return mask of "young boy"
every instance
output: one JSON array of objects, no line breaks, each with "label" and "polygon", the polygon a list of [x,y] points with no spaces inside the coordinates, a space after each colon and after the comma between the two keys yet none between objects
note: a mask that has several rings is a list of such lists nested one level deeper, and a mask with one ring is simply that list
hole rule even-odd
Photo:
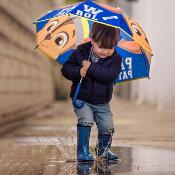
[{"label": "young boy", "polygon": [[[89,150],[89,140],[91,129],[95,121],[97,126],[98,132],[98,142],[96,148],[96,153],[97,157],[102,157],[103,159],[112,160],[118,159],[117,155],[113,153],[109,150],[111,146],[112,140],[112,136],[114,132],[114,128],[112,116],[109,103],[112,97],[113,85],[119,74],[121,70],[121,56],[115,51],[115,47],[117,43],[119,35],[119,30],[99,23],[94,23],[92,27],[91,36],[91,41],[87,43],[81,45],[74,51],[70,57],[62,67],[62,73],[67,79],[72,81],[72,85],[70,94],[71,98],[73,98],[78,84],[81,78],[84,77],[82,82],[80,91],[77,99],[86,102],[82,108],[78,108],[73,105],[75,114],[76,114],[78,120],[77,127],[77,161],[93,161],[94,159],[92,155]],[[92,54],[90,60],[88,60],[91,51]]]}]

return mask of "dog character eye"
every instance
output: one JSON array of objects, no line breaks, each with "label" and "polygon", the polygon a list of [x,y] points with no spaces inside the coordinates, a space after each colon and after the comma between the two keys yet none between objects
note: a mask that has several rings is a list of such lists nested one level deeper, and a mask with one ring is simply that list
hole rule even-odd
[{"label": "dog character eye", "polygon": [[58,20],[56,21],[51,22],[47,28],[47,31],[53,30],[57,25],[59,21]]},{"label": "dog character eye", "polygon": [[132,27],[135,32],[136,33],[140,36],[142,36],[141,32],[140,32],[138,27],[134,24],[131,24]]},{"label": "dog character eye", "polygon": [[56,35],[55,35],[54,39],[55,37],[55,42],[59,47],[60,48],[64,47],[67,43],[69,38],[67,33],[65,32],[61,32],[59,33]]}]

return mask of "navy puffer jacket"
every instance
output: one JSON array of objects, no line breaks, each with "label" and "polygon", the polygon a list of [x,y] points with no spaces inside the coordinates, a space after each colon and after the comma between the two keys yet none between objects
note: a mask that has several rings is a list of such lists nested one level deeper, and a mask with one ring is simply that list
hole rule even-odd
[{"label": "navy puffer jacket", "polygon": [[[85,78],[83,79],[78,97],[78,99],[80,99],[92,104],[102,104],[106,103],[110,101],[112,97],[113,88],[113,84],[114,82],[118,76],[121,70],[121,56],[115,52],[111,56],[104,59],[99,59],[98,63],[92,62],[91,64]],[[79,47],[75,50],[74,50],[69,59],[66,61],[61,70],[64,77],[73,82],[71,88],[70,97],[74,97],[75,92],[78,84],[81,78],[80,74],[80,70],[82,66],[82,61],[84,60],[88,60],[91,48],[92,47],[91,42],[89,42],[78,46]]]}]

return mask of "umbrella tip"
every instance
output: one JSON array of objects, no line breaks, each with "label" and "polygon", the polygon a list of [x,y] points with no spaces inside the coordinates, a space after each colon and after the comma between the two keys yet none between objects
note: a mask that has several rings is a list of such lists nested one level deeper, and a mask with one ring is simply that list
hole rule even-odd
[{"label": "umbrella tip", "polygon": [[38,44],[35,48],[35,51],[37,49],[39,45]]}]

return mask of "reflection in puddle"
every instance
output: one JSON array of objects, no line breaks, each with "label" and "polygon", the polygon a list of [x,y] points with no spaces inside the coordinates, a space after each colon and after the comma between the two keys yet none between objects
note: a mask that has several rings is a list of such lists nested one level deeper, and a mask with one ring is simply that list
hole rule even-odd
[{"label": "reflection in puddle", "polygon": [[[67,160],[75,160],[76,154],[76,128],[68,128],[68,131],[64,128],[50,127],[27,127],[23,128],[22,132],[16,132],[14,137],[9,139],[5,139],[0,146],[0,174],[7,175],[19,175],[23,174],[28,175],[54,175],[89,174],[106,174],[125,174],[132,175],[143,174],[147,175],[168,174],[168,175],[175,174],[175,152],[169,150],[146,148],[148,147],[126,147],[128,146],[113,147],[112,151],[118,154],[119,158],[120,158],[118,162],[106,162],[96,161],[93,163],[78,163],[78,165],[76,161],[71,161],[67,162]],[[90,146],[91,151],[95,156],[94,149],[95,145]],[[95,139],[91,142],[95,144]]]},{"label": "reflection in puddle", "polygon": [[118,162],[116,161],[111,162],[103,161],[103,162],[101,161],[97,161],[93,163],[77,163],[77,174],[80,175],[84,175],[93,173],[94,175],[94,173],[99,174],[103,174],[107,175],[112,173],[111,168],[111,167],[116,165],[116,167]]},{"label": "reflection in puddle", "polygon": [[89,163],[91,162],[87,163],[77,163],[77,174],[79,175],[84,174],[82,175],[86,174],[89,174],[93,167],[94,163]]},{"label": "reflection in puddle", "polygon": [[51,175],[55,175],[62,174],[60,175],[81,174],[114,174],[118,173],[127,174],[154,174],[152,175],[161,174],[168,174],[170,175],[175,173],[175,152],[167,150],[159,149],[153,149],[145,147],[113,147],[112,150],[119,155],[120,161],[116,162],[95,161],[94,163],[80,163],[74,162],[66,163],[64,158],[62,160],[62,151],[57,147],[53,145],[40,145],[25,145],[17,144],[13,146],[12,150],[3,149],[7,153],[1,153],[0,158],[0,171],[3,174],[9,174],[18,175],[23,174],[44,175],[48,174]]}]

